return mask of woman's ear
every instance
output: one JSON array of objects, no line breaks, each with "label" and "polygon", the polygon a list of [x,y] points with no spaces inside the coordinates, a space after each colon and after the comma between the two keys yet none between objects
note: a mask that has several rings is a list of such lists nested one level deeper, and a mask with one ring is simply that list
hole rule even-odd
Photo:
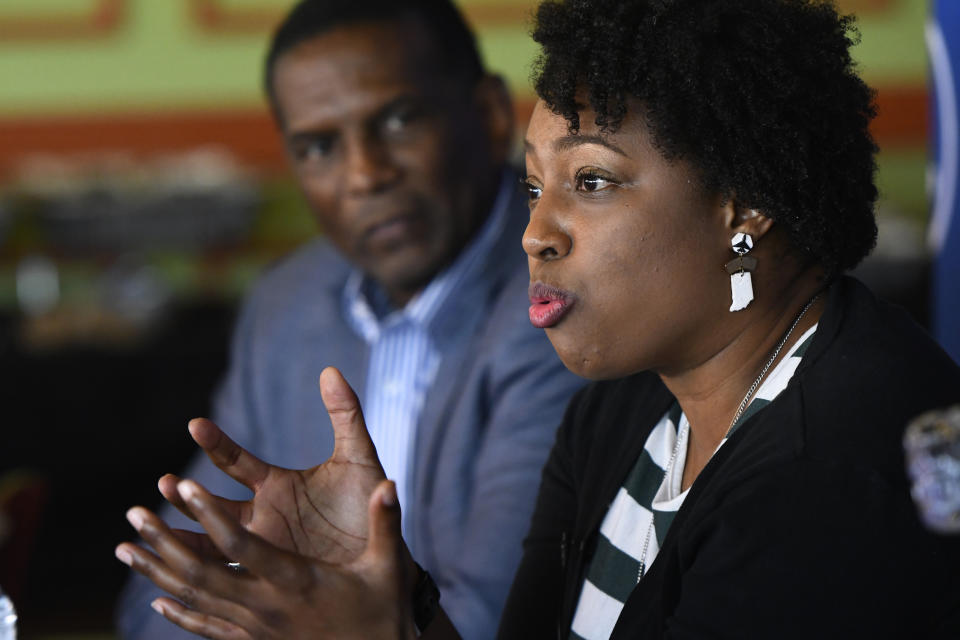
[{"label": "woman's ear", "polygon": [[744,233],[750,235],[755,241],[761,238],[773,227],[774,221],[757,209],[744,207],[738,203],[734,197],[730,197],[724,205],[724,222],[731,236],[737,233]]}]

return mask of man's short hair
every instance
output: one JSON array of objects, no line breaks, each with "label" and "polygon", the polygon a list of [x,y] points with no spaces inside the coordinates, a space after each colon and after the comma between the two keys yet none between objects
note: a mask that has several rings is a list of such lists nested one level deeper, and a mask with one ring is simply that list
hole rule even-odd
[{"label": "man's short hair", "polygon": [[266,59],[264,73],[264,88],[275,110],[276,104],[273,82],[276,63],[281,56],[303,42],[339,27],[367,23],[387,23],[409,20],[422,26],[429,37],[432,50],[436,52],[438,68],[471,85],[483,75],[483,67],[474,36],[460,12],[450,0],[301,0],[289,13],[274,33]]}]

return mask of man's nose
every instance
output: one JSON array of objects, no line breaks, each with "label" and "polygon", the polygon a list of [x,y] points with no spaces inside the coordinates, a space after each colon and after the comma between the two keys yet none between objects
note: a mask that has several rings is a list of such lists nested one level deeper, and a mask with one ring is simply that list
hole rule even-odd
[{"label": "man's nose", "polygon": [[346,179],[349,192],[354,195],[362,195],[379,192],[387,187],[396,180],[400,173],[388,150],[383,143],[369,136],[363,136],[351,141],[348,146],[346,170],[347,174]]}]

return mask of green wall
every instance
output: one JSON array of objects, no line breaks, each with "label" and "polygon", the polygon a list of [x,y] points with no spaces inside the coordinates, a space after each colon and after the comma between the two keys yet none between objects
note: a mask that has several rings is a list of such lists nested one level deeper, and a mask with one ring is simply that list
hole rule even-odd
[{"label": "green wall", "polygon": [[[194,19],[192,0],[127,0],[122,22],[112,31],[98,38],[36,41],[0,38],[0,118],[169,111],[261,108],[260,71],[265,44],[271,25],[264,24],[263,29],[245,32],[211,31]],[[927,0],[848,0],[847,6],[860,8],[862,41],[855,52],[865,78],[874,86],[915,87],[925,84],[926,62],[923,34]],[[529,64],[536,52],[523,18],[536,4],[531,0],[460,0],[465,9],[502,10],[505,18],[479,24],[481,46],[490,66],[506,75],[517,97],[529,97]],[[927,204],[924,189],[925,153],[922,139],[905,147],[885,149],[881,156],[879,181],[887,203],[917,219],[925,219]],[[98,0],[5,0],[0,5],[0,19],[18,14],[46,16],[82,11],[96,5]],[[225,10],[266,9],[281,14],[292,0],[217,0]]]},{"label": "green wall", "polygon": [[[269,25],[260,32],[235,33],[210,31],[194,20],[190,0],[126,0],[127,12],[118,28],[97,38],[69,40],[0,40],[0,116],[168,109],[220,108],[260,105],[259,72]],[[863,40],[856,52],[866,78],[874,84],[922,83],[927,68],[922,35],[927,4],[922,0],[889,0],[887,9],[878,13],[867,12],[861,22]],[[516,91],[528,95],[529,63],[537,51],[527,35],[527,25],[521,23],[480,25],[482,49],[491,67],[505,74]],[[13,14],[49,15],[96,5],[95,0],[5,0],[0,6],[0,20]],[[274,8],[278,13],[291,4],[290,0],[219,0],[226,9]],[[508,5],[507,15],[524,14],[515,7],[535,4],[521,0],[460,0],[464,7]]]}]

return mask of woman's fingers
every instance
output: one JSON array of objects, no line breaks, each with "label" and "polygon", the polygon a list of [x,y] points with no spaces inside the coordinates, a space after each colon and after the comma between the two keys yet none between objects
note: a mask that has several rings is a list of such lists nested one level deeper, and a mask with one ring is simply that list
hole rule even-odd
[{"label": "woman's fingers", "polygon": [[385,480],[379,484],[371,495],[368,506],[369,528],[368,546],[364,554],[379,564],[395,563],[402,549],[401,514],[396,491],[396,486],[393,481]]},{"label": "woman's fingers", "polygon": [[235,443],[215,424],[211,421],[203,418],[197,418],[189,421],[188,428],[193,439],[205,452],[214,464],[228,475],[255,492],[269,474],[271,466],[264,462]]},{"label": "woman's fingers", "polygon": [[215,640],[251,640],[251,636],[241,628],[228,621],[196,611],[190,609],[175,601],[168,598],[159,598],[151,603],[152,608],[169,620],[186,630],[203,637]]},{"label": "woman's fingers", "polygon": [[401,510],[398,502],[395,483],[391,481],[382,481],[372,493],[368,506],[369,528],[368,545],[363,557],[386,588],[385,601],[396,603],[396,638],[410,637],[413,624],[408,608],[399,603],[409,602],[405,587],[408,582],[405,548],[403,543],[401,529]]},{"label": "woman's fingers", "polygon": [[327,367],[320,373],[319,384],[322,398],[332,423],[335,441],[333,459],[341,459],[355,463],[380,466],[375,448],[367,430],[358,398],[340,372],[335,367]]},{"label": "woman's fingers", "polygon": [[217,597],[205,590],[192,585],[177,572],[170,567],[158,555],[131,543],[121,543],[115,550],[116,557],[136,571],[149,579],[157,586],[182,602],[184,606],[220,620],[244,620],[250,618],[243,609],[232,603]]},{"label": "woman's fingers", "polygon": [[170,504],[187,517],[195,521],[195,517],[181,498],[176,490],[176,486],[181,479],[177,476],[173,474],[166,474],[158,480],[157,487],[161,494]]},{"label": "woman's fingers", "polygon": [[[183,479],[173,474],[166,474],[158,480],[158,489],[165,499],[173,506],[190,519],[196,521],[197,519],[188,506],[184,501],[177,490],[177,486]],[[229,500],[224,498],[216,497],[221,509],[225,511],[229,514],[242,521],[245,502]]]},{"label": "woman's fingers", "polygon": [[171,534],[192,550],[198,555],[208,560],[220,563],[226,563],[228,560],[210,539],[206,534],[188,530],[178,529],[171,529]]},{"label": "woman's fingers", "polygon": [[232,603],[249,604],[258,601],[253,582],[227,568],[222,561],[202,557],[181,540],[172,530],[155,515],[140,506],[128,510],[128,519],[146,543],[152,547],[154,553],[130,543],[121,544],[117,549],[117,557],[139,572],[145,575],[158,586],[191,607],[231,620],[239,609]]},{"label": "woman's fingers", "polygon": [[302,557],[278,548],[244,529],[238,521],[220,509],[216,499],[198,484],[187,479],[178,485],[178,490],[214,543],[225,556],[239,563],[252,573],[280,587],[303,592],[314,583],[314,574],[309,565],[303,562]]},{"label": "woman's fingers", "polygon": [[[407,559],[400,532],[401,516],[394,483],[382,481],[373,492],[367,505],[370,530],[366,551],[354,561],[340,566],[319,563],[276,547],[248,531],[218,505],[217,499],[196,482],[185,480],[178,484],[178,494],[209,535],[208,542],[197,534],[172,531],[152,513],[138,506],[127,513],[130,521],[155,552],[126,542],[118,546],[116,556],[182,602],[161,598],[153,604],[160,613],[186,630],[219,640],[249,640],[250,636],[289,637],[291,629],[303,630],[305,637],[339,637],[345,633],[357,637],[413,637],[413,628],[408,608],[409,586],[404,578]],[[201,546],[213,543],[225,556],[241,563],[248,571],[238,574],[209,559]]]}]

